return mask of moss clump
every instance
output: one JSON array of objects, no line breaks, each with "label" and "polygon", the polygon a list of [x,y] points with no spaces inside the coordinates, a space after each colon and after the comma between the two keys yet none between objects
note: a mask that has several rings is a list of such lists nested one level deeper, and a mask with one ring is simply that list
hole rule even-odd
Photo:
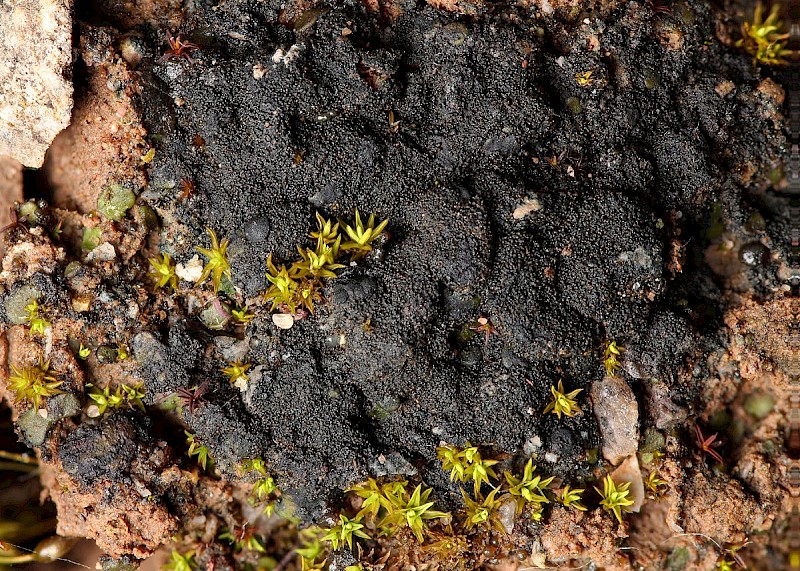
[{"label": "moss clump", "polygon": [[231,279],[231,269],[227,254],[227,249],[229,245],[229,239],[224,239],[219,241],[215,232],[211,228],[206,228],[211,240],[211,248],[203,248],[197,247],[196,250],[208,260],[197,283],[199,285],[211,277],[215,293],[219,291],[222,283],[222,278],[225,277],[229,280]]},{"label": "moss clump", "polygon": [[[309,234],[317,242],[314,248],[297,247],[301,259],[288,266],[274,263],[271,253],[267,259],[268,270],[266,277],[271,284],[264,297],[265,301],[271,302],[271,310],[294,314],[300,311],[313,313],[315,304],[322,299],[323,280],[335,279],[337,275],[336,271],[345,268],[344,264],[338,263],[343,256],[349,255],[352,262],[362,258],[373,250],[373,243],[379,239],[388,223],[388,218],[375,226],[375,215],[371,214],[365,226],[362,221],[357,209],[355,215],[356,222],[353,226],[325,219],[320,213],[315,214],[318,224],[317,230]],[[344,234],[340,233],[339,226],[343,226]],[[350,239],[343,242],[343,236]]]},{"label": "moss clump", "polygon": [[783,32],[783,23],[779,18],[781,7],[779,3],[773,4],[768,16],[764,20],[763,13],[763,6],[759,1],[755,8],[752,22],[743,22],[742,27],[742,38],[737,41],[736,45],[743,48],[752,55],[754,64],[779,65],[786,63],[786,56],[790,55],[790,50],[786,49],[786,42],[789,38],[789,34]]},{"label": "moss clump", "polygon": [[63,393],[58,388],[63,382],[55,379],[49,372],[49,361],[40,361],[39,365],[19,369],[12,365],[12,373],[8,379],[9,389],[15,393],[15,402],[26,402],[32,404],[34,411],[39,409],[43,398]]}]

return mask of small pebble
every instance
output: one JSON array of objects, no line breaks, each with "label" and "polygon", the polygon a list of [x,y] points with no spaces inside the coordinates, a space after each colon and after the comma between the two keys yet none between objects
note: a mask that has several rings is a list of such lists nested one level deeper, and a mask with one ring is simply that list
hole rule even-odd
[{"label": "small pebble", "polygon": [[259,80],[265,76],[268,70],[264,65],[259,63],[253,66],[253,76],[255,80]]},{"label": "small pebble", "polygon": [[106,242],[89,251],[85,259],[86,263],[97,262],[106,262],[114,260],[116,257],[116,252],[114,246],[110,243]]},{"label": "small pebble", "polygon": [[769,260],[769,249],[760,242],[752,242],[741,246],[739,254],[740,260],[747,266],[753,267],[767,264]]},{"label": "small pebble", "polygon": [[272,320],[275,326],[280,329],[287,330],[293,327],[295,320],[293,316],[289,314],[276,313],[272,315]]},{"label": "small pebble", "polygon": [[194,255],[186,264],[177,263],[175,271],[176,275],[181,279],[188,282],[195,282],[199,280],[202,274],[203,264],[199,259],[198,255]]},{"label": "small pebble", "polygon": [[71,303],[73,310],[80,313],[87,312],[91,309],[92,298],[87,295],[79,295],[72,298]]},{"label": "small pebble", "polygon": [[120,51],[124,60],[134,69],[140,64],[146,52],[146,48],[142,39],[136,36],[126,36],[120,42]]},{"label": "small pebble", "polygon": [[346,344],[346,337],[343,335],[332,335],[325,338],[325,343],[326,347],[333,348],[344,347]]},{"label": "small pebble", "polygon": [[515,210],[513,211],[512,216],[515,220],[519,220],[523,218],[532,212],[539,211],[542,207],[541,203],[537,199],[533,199],[525,198],[521,205],[517,206]]}]

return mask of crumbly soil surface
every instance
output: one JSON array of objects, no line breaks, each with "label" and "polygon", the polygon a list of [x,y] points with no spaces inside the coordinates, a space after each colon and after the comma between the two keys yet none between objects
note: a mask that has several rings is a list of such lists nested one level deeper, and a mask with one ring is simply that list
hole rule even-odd
[{"label": "crumbly soil surface", "polygon": [[[44,488],[58,510],[58,533],[97,540],[106,569],[122,569],[172,541],[194,549],[200,568],[233,569],[261,560],[264,569],[299,569],[297,525],[332,525],[331,515],[359,508],[343,490],[370,477],[431,485],[437,508],[454,513],[452,527],[434,523],[424,546],[406,531],[329,555],[330,569],[343,569],[359,557],[365,569],[709,569],[735,553],[755,569],[779,569],[788,556],[781,536],[790,507],[780,483],[786,478],[785,439],[796,303],[788,293],[790,226],[781,180],[786,150],[780,81],[732,45],[743,15],[738,6],[679,0],[662,12],[651,2],[334,2],[330,3],[229,0],[218,4],[161,2],[77,4],[76,99],[72,125],[56,138],[37,182],[51,201],[35,217],[3,232],[7,248],[0,272],[3,376],[46,359],[64,394],[44,399],[44,411],[35,411],[0,381],[21,441],[39,452]],[[585,513],[550,502],[540,520],[506,515],[504,532],[465,530],[461,493],[435,456],[440,443],[476,444],[504,470],[520,473],[528,457],[560,487],[585,488]],[[291,263],[316,227],[315,213],[351,224],[356,210],[390,222],[373,251],[328,280],[313,314],[296,315],[291,329],[278,329],[263,294],[268,288],[266,258]],[[604,379],[603,350],[608,340],[622,347],[620,376],[636,398],[629,424],[638,426],[638,457],[631,482],[657,470],[667,490],[618,522],[599,506],[602,477],[616,469],[602,454],[615,426],[598,422],[587,394]],[[149,260],[163,253],[189,269],[206,260],[195,248],[209,248],[208,228],[227,241],[231,275],[219,290],[181,278],[177,292],[154,288]],[[253,481],[235,468],[243,459],[262,457],[280,489],[279,516],[268,518],[247,504]],[[90,384],[100,388],[142,384],[144,412],[135,406],[93,414]],[[557,382],[579,393],[580,414],[573,417],[542,413]],[[219,533],[243,527],[258,530],[270,555],[235,550]],[[135,204],[113,221],[98,208],[98,196],[123,188],[134,192]],[[189,58],[163,58],[167,30],[198,46]],[[30,332],[23,308],[35,296],[51,326],[41,335]],[[203,471],[186,453],[185,430],[207,447],[214,465]],[[208,383],[198,408],[175,407],[175,392]],[[722,463],[697,449],[695,427],[717,436]],[[236,360],[251,363],[248,382],[235,387],[220,370]],[[465,543],[445,556],[428,546],[453,534]],[[256,317],[246,325],[234,324],[229,311],[247,305]],[[481,317],[490,320],[492,332],[475,331]]]}]

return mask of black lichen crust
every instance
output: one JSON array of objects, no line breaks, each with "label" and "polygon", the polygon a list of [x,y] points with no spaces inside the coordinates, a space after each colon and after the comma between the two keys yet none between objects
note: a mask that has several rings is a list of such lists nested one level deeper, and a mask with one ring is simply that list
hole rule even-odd
[{"label": "black lichen crust", "polygon": [[[225,470],[244,457],[260,454],[305,515],[319,515],[329,494],[371,474],[416,473],[443,492],[450,486],[434,458],[439,441],[484,444],[497,455],[536,451],[546,470],[562,477],[588,474],[587,452],[600,444],[597,428],[586,399],[583,414],[566,420],[542,414],[552,384],[584,389],[603,376],[602,343],[612,338],[633,349],[628,357],[644,375],[669,381],[694,348],[693,331],[705,288],[668,270],[671,240],[703,242],[702,229],[715,203],[738,204],[746,173],[769,166],[781,150],[782,134],[766,113],[749,58],[716,42],[710,8],[703,2],[685,2],[671,14],[659,14],[636,2],[626,2],[602,20],[589,12],[570,25],[526,9],[503,6],[477,17],[446,13],[411,1],[398,3],[399,17],[390,23],[356,2],[334,3],[285,25],[279,22],[281,2],[231,1],[195,13],[185,24],[184,37],[202,46],[192,59],[142,65],[144,124],[158,145],[146,195],[165,221],[160,248],[185,263],[206,240],[206,226],[229,239],[233,284],[249,297],[266,290],[266,254],[288,261],[314,227],[314,212],[351,221],[355,209],[389,219],[389,239],[378,250],[334,280],[314,315],[281,332],[262,314],[247,328],[248,358],[258,369],[245,393],[224,384],[212,336],[190,327],[168,333],[166,326],[133,345],[151,396],[198,384],[216,374],[210,402],[185,419]],[[498,331],[486,338],[469,329],[484,314]],[[191,198],[177,198],[181,178],[193,181],[198,191]]]}]

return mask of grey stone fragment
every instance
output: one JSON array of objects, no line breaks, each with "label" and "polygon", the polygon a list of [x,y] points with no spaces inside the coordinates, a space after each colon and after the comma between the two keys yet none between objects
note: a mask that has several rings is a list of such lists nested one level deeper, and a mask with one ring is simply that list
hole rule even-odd
[{"label": "grey stone fragment", "polygon": [[80,412],[80,403],[76,397],[70,393],[65,393],[56,395],[49,399],[47,403],[48,420],[51,424],[61,419],[70,417]]},{"label": "grey stone fragment", "polygon": [[638,446],[639,431],[638,426],[638,404],[632,391],[624,379],[611,377],[606,377],[601,381],[593,383],[590,394],[594,411],[603,439],[602,454],[612,465],[616,465],[625,458],[636,453]]},{"label": "grey stone fragment", "polygon": [[44,442],[50,423],[35,410],[31,408],[21,415],[18,420],[17,425],[22,432],[24,438],[29,446],[34,447],[41,446]]},{"label": "grey stone fragment", "polygon": [[29,285],[23,285],[7,296],[4,303],[6,316],[9,322],[15,324],[22,324],[27,323],[29,316],[25,309],[32,301],[37,300],[41,297],[41,293],[36,287]]},{"label": "grey stone fragment", "polygon": [[80,403],[75,396],[70,393],[62,393],[49,398],[43,405],[43,410],[40,412],[32,408],[29,409],[21,415],[17,423],[27,444],[32,447],[38,447],[44,443],[48,430],[58,421],[64,418],[72,416],[80,412]]},{"label": "grey stone fragment", "polygon": [[12,2],[0,2],[0,155],[9,155],[28,167],[39,168],[43,164],[45,153],[56,135],[68,125],[71,118],[73,89],[71,79],[72,54],[71,49],[72,19],[72,0],[16,0]]}]

